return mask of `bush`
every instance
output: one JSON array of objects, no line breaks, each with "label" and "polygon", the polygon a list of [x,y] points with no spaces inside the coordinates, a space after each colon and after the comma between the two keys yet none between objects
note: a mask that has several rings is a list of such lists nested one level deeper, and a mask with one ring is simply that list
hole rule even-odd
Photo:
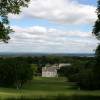
[{"label": "bush", "polygon": [[83,69],[85,70],[81,70],[78,75],[78,81],[77,79],[78,83],[78,86],[79,84],[80,88],[85,89],[89,90],[87,89],[92,90],[95,88],[94,83],[94,79],[93,70],[91,69]]}]

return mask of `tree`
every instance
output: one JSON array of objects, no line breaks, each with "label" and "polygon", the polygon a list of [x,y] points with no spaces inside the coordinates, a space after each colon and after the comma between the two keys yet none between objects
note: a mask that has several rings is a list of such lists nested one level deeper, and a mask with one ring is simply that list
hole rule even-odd
[{"label": "tree", "polygon": [[0,60],[0,86],[11,86],[14,82],[14,71],[13,64],[7,61],[10,61],[8,60],[2,60],[4,59]]},{"label": "tree", "polygon": [[100,45],[99,45],[96,50],[96,54],[95,52],[96,56],[96,61],[95,65],[93,69],[94,75],[95,87],[96,89],[100,89]]},{"label": "tree", "polygon": [[36,76],[37,74],[37,70],[38,66],[35,64],[31,64],[31,67],[33,72],[33,76]]},{"label": "tree", "polygon": [[13,65],[14,67],[15,74],[14,72],[14,74],[15,78],[13,79],[15,79],[14,82],[14,83],[17,88],[18,89],[22,88],[23,84],[30,80],[32,80],[33,76],[33,68],[32,70],[31,65],[24,61],[22,61],[16,60],[18,61],[15,60]]},{"label": "tree", "polygon": [[[96,58],[96,63],[93,69],[94,75],[95,87],[98,89],[100,89],[100,44],[99,44],[96,50],[96,54],[95,52]],[[99,41],[100,39],[100,0],[98,0],[97,13],[97,17],[98,17],[96,22],[95,23],[93,30],[93,34],[95,34],[95,35]]]},{"label": "tree", "polygon": [[8,58],[4,59],[1,59],[0,62],[0,85],[3,86],[8,86],[6,87],[11,86],[16,86],[17,89],[20,89],[23,85],[25,83],[30,80],[32,80],[33,76],[33,70],[30,64],[25,61],[26,60],[22,60],[15,58]]},{"label": "tree", "polygon": [[19,14],[21,11],[21,7],[27,7],[27,5],[30,0],[0,0],[0,41],[7,42],[8,42],[9,38],[10,40],[9,33],[13,32],[12,31],[12,30],[9,25],[8,14],[12,13],[13,14]]},{"label": "tree", "polygon": [[95,23],[93,30],[93,35],[94,33],[99,40],[100,38],[100,0],[98,0],[97,13],[97,17],[98,17],[96,22]]},{"label": "tree", "polygon": [[77,78],[77,82],[81,89],[91,90],[95,89],[95,87],[94,82],[95,82],[94,78],[94,74],[92,68],[83,68],[85,69],[81,69],[77,76],[79,76]]}]

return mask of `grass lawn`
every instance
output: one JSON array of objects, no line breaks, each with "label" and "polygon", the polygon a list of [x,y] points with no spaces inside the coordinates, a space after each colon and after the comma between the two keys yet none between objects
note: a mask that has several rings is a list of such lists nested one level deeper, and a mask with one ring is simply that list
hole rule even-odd
[{"label": "grass lawn", "polygon": [[67,82],[65,78],[46,78],[36,77],[31,81],[33,82],[25,84],[21,90],[19,90],[11,88],[0,88],[0,96],[3,100],[5,98],[9,98],[13,97],[16,98],[16,97],[18,98],[22,96],[30,98],[31,96],[31,98],[35,97],[39,97],[54,96],[61,95],[70,96],[74,95],[89,96],[100,96],[100,91],[87,91],[79,90],[79,88],[73,83],[71,83]]}]

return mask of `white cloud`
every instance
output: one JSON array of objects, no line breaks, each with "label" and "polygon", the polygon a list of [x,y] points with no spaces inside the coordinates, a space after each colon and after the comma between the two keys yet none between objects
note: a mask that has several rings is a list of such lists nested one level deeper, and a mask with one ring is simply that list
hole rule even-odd
[{"label": "white cloud", "polygon": [[[44,27],[40,26],[35,26],[23,28],[18,26],[12,26],[16,33],[10,34],[11,39],[8,44],[0,44],[0,51],[4,51],[23,52],[51,52],[56,53],[63,52],[77,52],[75,53],[84,52],[94,52],[92,51],[96,48],[98,41],[93,37],[91,32],[87,32],[79,31],[79,29],[74,29],[78,31],[63,31],[59,29],[49,28]],[[27,18],[27,20],[31,18],[36,18],[43,19],[62,24],[82,24],[80,25],[87,24],[91,24],[96,20],[95,7],[91,5],[80,4],[78,1],[79,0],[31,0],[31,1],[28,8],[22,8],[22,13],[19,15],[9,15],[9,18],[18,20],[23,18]]]},{"label": "white cloud", "polygon": [[14,15],[10,15],[9,14],[10,18],[15,18],[13,19],[17,18],[17,19],[25,17],[31,18],[35,18],[46,19],[57,23],[68,24],[77,24],[90,23],[90,24],[94,22],[96,19],[95,9],[96,9],[95,7],[91,5],[87,5],[78,3],[78,1],[76,0],[31,0],[31,1],[28,8],[22,8],[22,12],[19,16]]},{"label": "white cloud", "polygon": [[0,51],[4,51],[23,52],[51,52],[55,53],[68,52],[78,52],[76,53],[83,52],[93,52],[93,49],[95,49],[98,41],[91,35],[91,33],[82,32],[78,31],[74,32],[68,31],[62,31],[57,29],[53,29],[39,26],[34,26],[23,29],[23,28],[16,26],[11,27],[15,30],[15,32],[14,34],[10,34],[11,39],[8,44],[0,44]]}]

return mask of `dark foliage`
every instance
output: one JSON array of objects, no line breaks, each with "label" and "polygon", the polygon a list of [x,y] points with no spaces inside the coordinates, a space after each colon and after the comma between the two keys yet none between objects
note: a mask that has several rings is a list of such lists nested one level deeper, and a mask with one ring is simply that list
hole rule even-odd
[{"label": "dark foliage", "polygon": [[[100,44],[99,44],[96,50],[96,54],[95,52],[96,57],[96,61],[95,65],[93,69],[94,77],[94,81],[95,87],[96,89],[100,89]],[[96,35],[97,39],[100,39],[100,0],[98,0],[97,13],[97,17],[98,17],[97,21],[96,21],[94,26],[93,33],[94,34]]]},{"label": "dark foliage", "polygon": [[23,7],[27,7],[27,3],[31,0],[0,0],[0,41],[2,41],[7,43],[10,38],[9,35],[9,33],[13,32],[9,25],[8,15],[9,13],[12,14],[10,13],[15,14],[19,14],[20,12],[20,8]]},{"label": "dark foliage", "polygon": [[93,34],[96,35],[96,36],[99,40],[100,36],[100,0],[98,0],[97,15],[98,19],[97,20],[95,23],[93,30]]},{"label": "dark foliage", "polygon": [[8,86],[6,87],[11,86],[16,86],[18,90],[20,88],[21,88],[23,84],[29,80],[31,80],[33,76],[33,72],[31,67],[29,63],[25,62],[24,60],[16,59],[2,59],[4,60],[0,60],[0,85],[3,86]]}]

